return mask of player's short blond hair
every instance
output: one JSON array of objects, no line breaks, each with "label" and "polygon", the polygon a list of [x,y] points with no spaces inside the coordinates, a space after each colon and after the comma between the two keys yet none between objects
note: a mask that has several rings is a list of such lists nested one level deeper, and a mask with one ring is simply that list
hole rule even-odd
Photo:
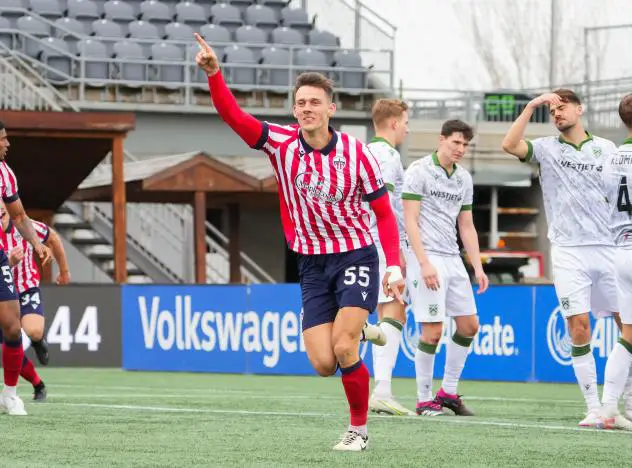
[{"label": "player's short blond hair", "polygon": [[386,121],[391,118],[400,118],[404,112],[408,111],[408,105],[404,101],[397,99],[379,99],[374,104],[372,110],[372,117],[374,125],[377,127],[383,126]]}]

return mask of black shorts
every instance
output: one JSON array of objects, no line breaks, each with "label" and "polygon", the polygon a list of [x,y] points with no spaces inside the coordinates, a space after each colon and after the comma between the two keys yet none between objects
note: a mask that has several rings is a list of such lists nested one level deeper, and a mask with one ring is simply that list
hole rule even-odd
[{"label": "black shorts", "polygon": [[298,266],[302,298],[302,330],[312,327],[334,321],[339,309],[346,307],[360,307],[372,313],[376,309],[380,285],[378,253],[374,244],[366,247],[347,252],[339,253],[315,255],[298,255]]}]

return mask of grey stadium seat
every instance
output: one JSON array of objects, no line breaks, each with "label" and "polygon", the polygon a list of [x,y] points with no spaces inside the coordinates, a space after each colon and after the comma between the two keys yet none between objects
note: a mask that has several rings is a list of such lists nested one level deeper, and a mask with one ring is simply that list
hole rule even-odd
[{"label": "grey stadium seat", "polygon": [[108,0],[103,6],[105,18],[118,23],[127,23],[136,19],[135,11],[131,4],[131,3],[118,0]]},{"label": "grey stadium seat", "polygon": [[[49,25],[31,16],[22,16],[16,20],[16,28],[36,38],[49,37],[51,34],[51,29]],[[26,54],[34,58],[38,54],[39,48],[39,41],[36,39],[32,39],[28,37],[24,37],[23,49]]]},{"label": "grey stadium seat", "polygon": [[269,33],[270,32],[279,25],[278,22],[277,16],[273,10],[267,6],[256,4],[258,5],[252,5],[246,9],[244,15],[245,23],[249,25],[255,26]]},{"label": "grey stadium seat", "polygon": [[93,22],[92,25],[92,29],[93,35],[97,37],[110,38],[120,38],[124,37],[124,33],[123,28],[120,24],[114,22],[106,19],[101,19]]},{"label": "grey stadium seat", "polygon": [[326,75],[330,73],[326,70],[322,70],[321,68],[330,66],[326,56],[323,52],[312,48],[306,48],[304,49],[299,49],[294,56],[294,63],[297,68],[295,71],[295,76],[303,72],[310,71],[318,71]]},{"label": "grey stadium seat", "polygon": [[241,14],[238,8],[232,5],[224,3],[219,3],[212,6],[210,11],[211,23],[224,26],[232,32],[233,32],[244,23],[241,18]]},{"label": "grey stadium seat", "polygon": [[168,4],[154,0],[146,0],[141,3],[140,6],[141,17],[143,21],[151,22],[160,28],[161,33],[165,31],[163,26],[173,21],[173,13]]},{"label": "grey stadium seat", "polygon": [[172,22],[165,26],[165,38],[171,40],[190,41],[193,39],[193,35],[194,31],[191,26],[181,23],[176,22]]},{"label": "grey stadium seat", "polygon": [[70,51],[66,42],[59,38],[50,37],[45,39],[44,43],[40,45],[40,49],[38,54],[39,60],[49,67],[45,72],[45,77],[50,81],[56,84],[64,84],[68,82],[72,74],[72,63],[70,55]]},{"label": "grey stadium seat", "polygon": [[105,44],[93,39],[86,39],[81,41],[77,44],[78,54],[82,58],[86,59],[85,64],[85,77],[88,81],[88,85],[93,86],[105,86],[103,80],[109,79],[109,70],[110,64],[102,60],[108,58],[108,50]]},{"label": "grey stadium seat", "polygon": [[190,2],[187,1],[176,4],[175,11],[175,17],[177,22],[190,25],[196,28],[200,27],[208,22],[208,13],[206,9],[203,5]]},{"label": "grey stadium seat", "polygon": [[240,12],[243,14],[250,5],[257,3],[257,0],[220,0],[226,3],[229,3],[234,6],[238,8],[239,8]]},{"label": "grey stadium seat", "polygon": [[64,17],[55,21],[56,31],[56,35],[67,43],[70,51],[74,54],[77,51],[76,46],[77,42],[84,36],[87,35],[86,32],[85,24],[73,18]]},{"label": "grey stadium seat", "polygon": [[228,45],[232,40],[230,31],[226,28],[220,25],[212,24],[206,24],[200,28],[199,34],[209,43],[212,44],[221,43],[225,43],[224,46]]},{"label": "grey stadium seat", "polygon": [[[147,79],[147,65],[143,63],[126,63],[127,60],[147,60],[143,49],[140,44],[128,41],[119,41],[114,44],[113,50],[115,59],[123,60],[117,64],[119,71],[119,78],[128,81],[132,81],[145,82]],[[141,86],[141,84],[135,84],[129,86]]]},{"label": "grey stadium seat", "polygon": [[[27,6],[26,0],[2,0],[0,6],[7,8],[16,8],[16,9],[20,8],[27,9],[28,5]],[[12,12],[8,11],[2,12],[2,16],[10,20],[13,27],[15,23],[16,19],[24,15],[24,12],[14,11]]]},{"label": "grey stadium seat", "polygon": [[281,24],[288,27],[302,31],[306,35],[312,27],[312,25],[308,18],[307,12],[301,8],[290,8],[289,6],[281,9]]},{"label": "grey stadium seat", "polygon": [[257,60],[260,56],[261,50],[268,45],[268,36],[264,30],[248,25],[246,26],[242,26],[237,29],[235,33],[235,42],[245,44],[255,52]]},{"label": "grey stadium seat", "polygon": [[157,26],[146,21],[139,20],[129,23],[128,28],[130,38],[147,39],[160,39],[160,32]]},{"label": "grey stadium seat", "polygon": [[[261,62],[261,74],[262,76],[261,83],[273,86],[285,87],[286,88],[290,85],[292,78],[289,72],[290,59],[291,57],[290,52],[286,49],[273,47],[269,47],[264,49],[263,48]],[[273,69],[265,66],[268,65],[276,66],[285,68]],[[286,93],[286,90],[281,91]]]},{"label": "grey stadium seat", "polygon": [[74,18],[80,20],[95,20],[100,18],[99,9],[98,5],[91,0],[68,0],[67,17]]},{"label": "grey stadium seat", "polygon": [[296,30],[283,26],[274,29],[271,34],[271,38],[270,42],[273,44],[294,45],[300,45],[304,44],[304,38],[302,34]]},{"label": "grey stadium seat", "polygon": [[170,64],[156,64],[157,75],[153,79],[156,81],[182,83],[184,80],[184,68],[182,64],[178,64],[178,62],[184,62],[184,54],[181,48],[173,44],[162,42],[151,46],[151,56],[154,61],[162,61],[172,63]]},{"label": "grey stadium seat", "polygon": [[[15,49],[14,40],[14,35],[10,33],[0,32],[0,43],[4,44],[8,48],[11,50]],[[12,27],[11,21],[7,18],[3,17],[0,17],[0,29],[11,29]]]},{"label": "grey stadium seat", "polygon": [[333,56],[340,46],[340,42],[338,37],[328,31],[324,31],[313,29],[308,33],[308,43],[314,47],[322,50],[327,56],[328,62],[333,62]]},{"label": "grey stadium seat", "polygon": [[358,71],[337,71],[339,84],[342,88],[353,89],[362,89],[367,87],[366,81],[367,75],[367,71],[362,65],[362,61],[359,53],[351,50],[343,50],[335,52],[334,56],[334,66],[337,68],[345,68],[358,69]]},{"label": "grey stadium seat", "polygon": [[[253,51],[245,47],[241,47],[234,45],[225,49],[224,63],[225,62],[224,68],[227,70],[227,81],[232,84],[247,85],[255,85],[256,81],[256,73],[257,61]],[[232,67],[233,64],[244,65],[253,65],[249,67]]]},{"label": "grey stadium seat", "polygon": [[64,16],[64,9],[61,4],[59,0],[29,0],[29,9],[33,11],[43,17],[49,19],[53,20]]}]

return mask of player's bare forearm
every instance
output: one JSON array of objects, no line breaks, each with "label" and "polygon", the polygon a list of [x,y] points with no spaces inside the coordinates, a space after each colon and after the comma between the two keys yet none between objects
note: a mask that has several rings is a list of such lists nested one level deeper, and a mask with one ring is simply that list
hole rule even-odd
[{"label": "player's bare forearm", "polygon": [[59,269],[61,273],[69,273],[69,267],[62,241],[58,234],[54,230],[50,229],[48,240],[46,241],[46,245],[51,249],[53,256],[58,265]]},{"label": "player's bare forearm", "polygon": [[482,271],[482,266],[478,236],[475,226],[474,226],[471,212],[462,212],[459,216],[458,220],[460,237],[471,264],[475,271]]},{"label": "player's bare forearm", "polygon": [[41,245],[41,242],[33,226],[31,219],[24,213],[24,214],[17,217],[13,218],[14,225],[23,238],[35,248]]},{"label": "player's bare forearm", "polygon": [[528,153],[528,146],[524,138],[526,128],[533,114],[534,108],[528,104],[518,118],[514,121],[502,142],[502,149],[508,153],[518,157],[520,159],[524,159]]},{"label": "player's bare forearm", "polygon": [[417,259],[420,265],[423,265],[429,263],[422,240],[420,231],[418,225],[418,221],[420,205],[420,201],[414,200],[403,200],[404,212],[404,216],[406,231],[410,244]]}]

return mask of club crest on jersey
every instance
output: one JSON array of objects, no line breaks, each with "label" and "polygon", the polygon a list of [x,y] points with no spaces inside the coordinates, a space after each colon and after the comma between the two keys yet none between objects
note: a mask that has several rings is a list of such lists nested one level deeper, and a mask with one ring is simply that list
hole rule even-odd
[{"label": "club crest on jersey", "polygon": [[602,154],[602,149],[598,147],[593,147],[592,150],[595,157],[600,157]]},{"label": "club crest on jersey", "polygon": [[430,304],[429,307],[429,315],[432,316],[436,316],[438,313],[438,304]]},{"label": "club crest on jersey", "polygon": [[313,173],[309,172],[305,172],[297,175],[294,181],[294,183],[299,192],[306,198],[313,198],[325,203],[336,203],[341,201],[343,197],[342,190],[338,187],[333,187],[330,181],[328,181],[318,174],[318,180],[312,181]]},{"label": "club crest on jersey", "polygon": [[339,171],[343,170],[346,166],[346,162],[345,158],[341,155],[336,155],[333,159],[333,165],[336,170]]},{"label": "club crest on jersey", "polygon": [[463,179],[461,177],[457,176],[456,178],[456,182],[458,186],[458,187],[462,187],[463,185]]}]

